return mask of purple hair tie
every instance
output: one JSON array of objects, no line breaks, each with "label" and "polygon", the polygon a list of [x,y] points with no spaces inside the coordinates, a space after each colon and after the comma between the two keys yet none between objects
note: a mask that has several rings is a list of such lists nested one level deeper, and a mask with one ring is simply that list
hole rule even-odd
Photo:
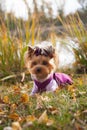
[{"label": "purple hair tie", "polygon": [[46,56],[50,55],[49,54],[46,49],[41,48],[37,47],[36,46],[34,53],[36,56],[42,55]]}]

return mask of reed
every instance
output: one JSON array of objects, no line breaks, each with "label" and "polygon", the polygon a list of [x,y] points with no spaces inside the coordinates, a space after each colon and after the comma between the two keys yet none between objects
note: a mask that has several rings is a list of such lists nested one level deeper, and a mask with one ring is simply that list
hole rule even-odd
[{"label": "reed", "polygon": [[71,37],[72,40],[76,42],[74,43],[79,47],[75,47],[77,46],[71,44],[70,46],[71,46],[74,52],[74,53],[76,60],[75,66],[77,69],[79,65],[80,70],[82,68],[84,68],[86,72],[87,68],[87,31],[78,13],[75,13],[77,14],[67,16],[66,18],[60,18],[62,17],[58,16],[58,21],[59,19],[65,29],[67,34],[67,36]]},{"label": "reed", "polygon": [[[33,46],[34,45],[36,41],[40,41],[40,30],[41,32],[39,25],[39,19],[37,17],[39,16],[35,13],[31,16],[28,17],[30,18],[26,21],[21,20],[23,19],[17,19],[11,14],[9,14],[4,17],[0,17],[0,71],[0,77],[7,76],[11,74],[22,72],[26,71],[25,70],[24,59],[24,54],[27,48],[27,45],[30,44]],[[5,18],[6,16],[6,20]]]}]

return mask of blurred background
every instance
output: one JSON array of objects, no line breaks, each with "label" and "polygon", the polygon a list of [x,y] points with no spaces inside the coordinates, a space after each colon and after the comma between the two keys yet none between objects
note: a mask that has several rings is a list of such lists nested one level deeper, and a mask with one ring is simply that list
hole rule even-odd
[{"label": "blurred background", "polygon": [[24,72],[25,71],[24,60],[24,54],[27,48],[27,45],[30,44],[33,46],[38,43],[42,41],[50,41],[57,48],[59,56],[59,61],[58,70],[66,71],[67,70],[70,74],[71,72],[78,73],[87,73],[87,20],[87,0],[72,0],[74,1],[68,0],[10,0],[0,0],[0,78],[1,78],[5,76]]}]

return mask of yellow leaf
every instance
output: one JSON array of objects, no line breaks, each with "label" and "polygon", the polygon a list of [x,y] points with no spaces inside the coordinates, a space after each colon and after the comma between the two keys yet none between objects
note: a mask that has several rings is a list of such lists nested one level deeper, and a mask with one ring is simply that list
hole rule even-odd
[{"label": "yellow leaf", "polygon": [[39,118],[38,121],[38,123],[47,123],[48,119],[47,112],[46,109]]},{"label": "yellow leaf", "polygon": [[20,126],[19,122],[13,122],[12,125],[12,130],[22,130],[21,126]]},{"label": "yellow leaf", "polygon": [[11,113],[15,111],[14,110],[18,107],[17,106],[16,104],[11,104],[10,111]]},{"label": "yellow leaf", "polygon": [[34,115],[30,115],[26,117],[26,121],[29,122],[33,122],[37,119],[36,118]]},{"label": "yellow leaf", "polygon": [[10,103],[9,98],[8,96],[4,96],[3,98],[3,102],[7,104],[9,104]]},{"label": "yellow leaf", "polygon": [[72,92],[71,93],[71,97],[72,95],[73,101],[77,102],[76,101],[76,92],[75,94],[76,89],[74,85],[70,85],[72,86],[68,86],[68,91]]},{"label": "yellow leaf", "polygon": [[21,98],[21,102],[26,103],[30,102],[29,101],[29,95],[24,93],[25,94],[22,94]]},{"label": "yellow leaf", "polygon": [[73,85],[69,85],[68,87],[68,91],[72,92],[73,90],[74,92],[75,86]]},{"label": "yellow leaf", "polygon": [[83,85],[83,81],[82,78],[79,78],[78,83],[79,81],[79,85]]}]

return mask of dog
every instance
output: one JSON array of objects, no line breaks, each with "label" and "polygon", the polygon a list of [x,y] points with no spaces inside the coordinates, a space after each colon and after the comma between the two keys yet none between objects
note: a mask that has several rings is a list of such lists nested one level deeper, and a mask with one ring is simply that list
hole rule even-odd
[{"label": "dog", "polygon": [[45,41],[43,42],[42,42],[33,47],[32,46],[28,46],[28,48],[25,54],[25,64],[27,68],[31,75],[32,80],[34,81],[33,88],[31,94],[32,95],[36,94],[37,93],[41,93],[45,91],[49,91],[51,92],[55,91],[59,86],[61,88],[66,86],[68,84],[72,85],[72,81],[71,79],[67,74],[61,73],[55,73],[56,70],[58,65],[58,57],[56,49],[54,48],[50,42]]}]

